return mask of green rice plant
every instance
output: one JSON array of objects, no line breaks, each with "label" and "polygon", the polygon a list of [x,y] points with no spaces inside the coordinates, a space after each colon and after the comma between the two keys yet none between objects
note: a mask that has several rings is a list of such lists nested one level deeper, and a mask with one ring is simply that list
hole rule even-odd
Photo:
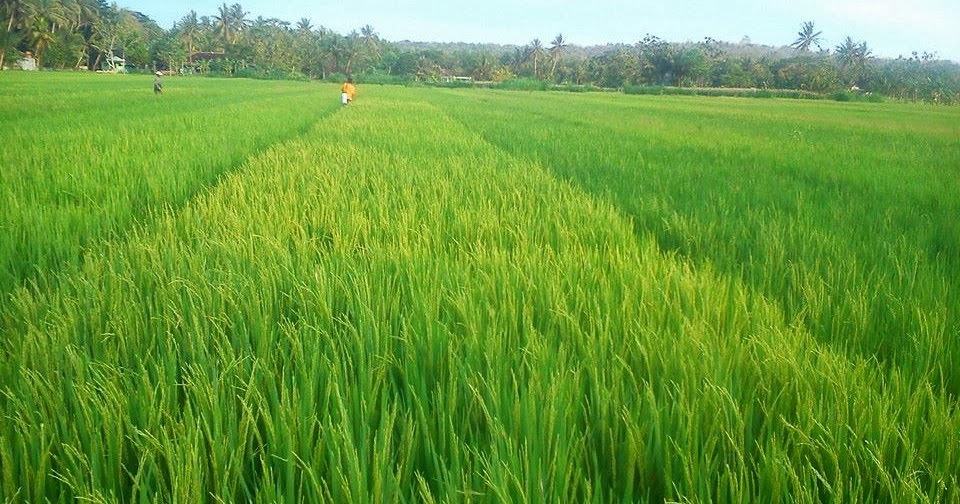
[{"label": "green rice plant", "polygon": [[[712,174],[695,160],[722,162],[734,149],[752,147],[745,134],[711,152],[710,141],[673,157],[653,149],[626,150],[621,142],[638,123],[635,96],[549,94],[576,113],[566,117],[531,94],[375,88],[298,136],[253,154],[215,185],[89,246],[74,267],[49,273],[54,282],[12,290],[0,312],[0,499],[29,501],[318,502],[787,502],[866,501],[952,502],[958,498],[960,418],[943,384],[902,364],[879,366],[877,358],[833,340],[801,316],[814,309],[843,321],[871,315],[862,278],[871,255],[810,255],[817,270],[857,295],[836,314],[824,307],[832,295],[798,261],[791,266],[799,294],[774,292],[792,276],[758,281],[757,265],[730,268],[735,260],[791,254],[789,232],[798,227],[818,240],[812,251],[843,245],[829,224],[836,208],[784,220],[771,204],[744,214],[713,199],[695,208],[704,191],[665,177],[635,178],[632,164],[646,161],[683,179],[732,184],[731,167]],[[737,117],[750,111],[711,102],[681,103],[674,113],[643,119],[662,126],[701,114]],[[771,228],[743,230],[732,245],[699,237],[731,232],[722,216],[743,226],[767,219],[786,234],[750,247]],[[950,319],[920,304],[914,310],[932,332]],[[925,266],[906,257],[900,264],[899,278],[918,278]],[[777,202],[775,176],[748,191]],[[610,184],[605,171],[617,172],[633,189]],[[668,243],[656,222],[677,232]],[[608,136],[583,136],[589,125]],[[650,199],[620,197],[627,189]],[[622,113],[615,120],[593,108]],[[785,200],[805,206],[794,193]]]},{"label": "green rice plant", "polygon": [[321,93],[334,94],[332,86],[323,88],[285,83],[254,83],[226,80],[169,78],[165,95],[154,96],[147,76],[134,76],[13,73],[0,80],[0,123],[6,133],[6,147],[0,153],[2,200],[7,202],[0,223],[5,238],[0,244],[0,294],[29,282],[42,281],[42,275],[76,263],[88,245],[120,234],[134,223],[147,220],[162,206],[178,206],[218,180],[225,173],[238,168],[247,157],[273,143],[303,133],[312,123],[336,110],[336,100],[319,100]]},{"label": "green rice plant", "polygon": [[[618,103],[618,114],[609,114],[599,98],[513,97],[487,92],[444,99],[445,106],[462,121],[508,151],[539,162],[588,191],[612,200],[635,221],[638,233],[653,233],[662,247],[739,276],[782,304],[789,321],[800,321],[822,339],[848,351],[900,367],[923,382],[933,374],[948,393],[960,393],[960,379],[952,362],[960,327],[952,299],[960,273],[956,268],[955,230],[956,197],[957,135],[955,111],[898,105],[816,105],[787,102],[760,103],[743,101],[604,97],[603,102]],[[917,315],[938,317],[944,324],[928,334]],[[941,359],[915,366],[919,356],[930,356],[929,344],[940,350]],[[475,108],[470,100],[482,101],[488,106]]]}]

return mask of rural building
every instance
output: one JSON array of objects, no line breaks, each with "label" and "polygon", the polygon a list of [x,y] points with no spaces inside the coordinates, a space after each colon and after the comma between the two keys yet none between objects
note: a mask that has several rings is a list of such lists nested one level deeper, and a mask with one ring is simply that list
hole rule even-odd
[{"label": "rural building", "polygon": [[20,59],[18,63],[19,67],[23,70],[29,71],[33,71],[37,70],[37,65],[36,60],[33,55],[31,51],[26,51]]}]

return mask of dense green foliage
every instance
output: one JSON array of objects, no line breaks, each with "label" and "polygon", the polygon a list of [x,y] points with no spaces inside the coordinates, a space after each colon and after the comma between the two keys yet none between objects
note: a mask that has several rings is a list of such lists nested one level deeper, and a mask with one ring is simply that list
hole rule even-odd
[{"label": "dense green foliage", "polygon": [[458,78],[482,82],[504,82],[513,87],[560,85],[565,89],[626,88],[639,86],[779,90],[821,95],[852,90],[904,100],[951,104],[960,103],[960,62],[942,61],[932,47],[893,59],[875,58],[865,41],[857,42],[848,37],[833,50],[820,48],[813,22],[805,22],[800,37],[791,46],[769,47],[718,41],[708,37],[697,43],[672,43],[648,33],[636,43],[580,47],[558,35],[547,44],[536,38],[524,46],[392,42],[381,39],[369,24],[344,36],[304,17],[295,22],[260,16],[254,18],[239,4],[223,4],[213,13],[188,12],[167,31],[148,16],[101,0],[17,0],[0,3],[0,19],[6,20],[0,48],[0,67],[15,65],[21,54],[31,50],[41,68],[118,70],[116,60],[125,59],[125,71],[214,74],[267,79],[313,79],[336,80],[352,74],[365,83],[446,82]]},{"label": "dense green foliage", "polygon": [[[361,86],[355,104],[340,108],[334,85],[204,79],[172,79],[164,95],[153,96],[148,77],[15,73],[0,76],[0,97],[31,94],[3,103],[0,125],[18,141],[5,144],[0,200],[15,211],[0,222],[5,281],[0,308],[0,501],[67,502],[955,502],[960,499],[960,378],[954,364],[960,348],[960,231],[954,218],[960,210],[960,124],[957,109],[888,104]],[[103,107],[105,92],[124,106]]]}]

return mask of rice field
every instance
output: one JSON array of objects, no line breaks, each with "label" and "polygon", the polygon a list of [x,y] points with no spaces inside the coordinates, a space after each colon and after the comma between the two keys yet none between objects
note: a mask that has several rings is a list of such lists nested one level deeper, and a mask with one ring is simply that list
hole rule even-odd
[{"label": "rice field", "polygon": [[960,502],[960,109],[909,105],[360,86],[355,104],[341,108],[335,84],[167,78],[163,96],[153,96],[149,76],[0,73],[0,203],[0,502],[620,503],[625,502]]}]

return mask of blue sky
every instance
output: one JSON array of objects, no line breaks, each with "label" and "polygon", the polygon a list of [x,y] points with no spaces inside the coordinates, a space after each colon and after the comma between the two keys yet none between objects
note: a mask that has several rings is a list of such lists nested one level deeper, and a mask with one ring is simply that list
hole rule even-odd
[{"label": "blue sky", "polygon": [[[698,41],[708,36],[721,41],[736,42],[748,36],[753,43],[768,45],[789,45],[804,21],[813,21],[821,32],[824,48],[834,48],[847,36],[866,42],[876,55],[886,57],[908,56],[913,51],[937,52],[940,57],[960,62],[960,4],[957,0],[875,0],[871,1],[809,0],[794,1],[728,0],[721,2],[706,0],[552,0],[511,1],[503,0],[476,0],[465,2],[434,0],[396,0],[389,2],[370,0],[351,0],[340,2],[300,0],[227,0],[227,4],[240,3],[253,19],[260,16],[294,22],[305,16],[316,26],[322,25],[341,33],[347,33],[369,23],[382,38],[393,41],[485,42],[522,45],[537,37],[547,44],[559,33],[571,44],[635,43],[649,33],[671,42]],[[167,29],[193,9],[200,15],[215,15],[223,1],[205,0],[117,0],[118,5],[143,12]]]}]

